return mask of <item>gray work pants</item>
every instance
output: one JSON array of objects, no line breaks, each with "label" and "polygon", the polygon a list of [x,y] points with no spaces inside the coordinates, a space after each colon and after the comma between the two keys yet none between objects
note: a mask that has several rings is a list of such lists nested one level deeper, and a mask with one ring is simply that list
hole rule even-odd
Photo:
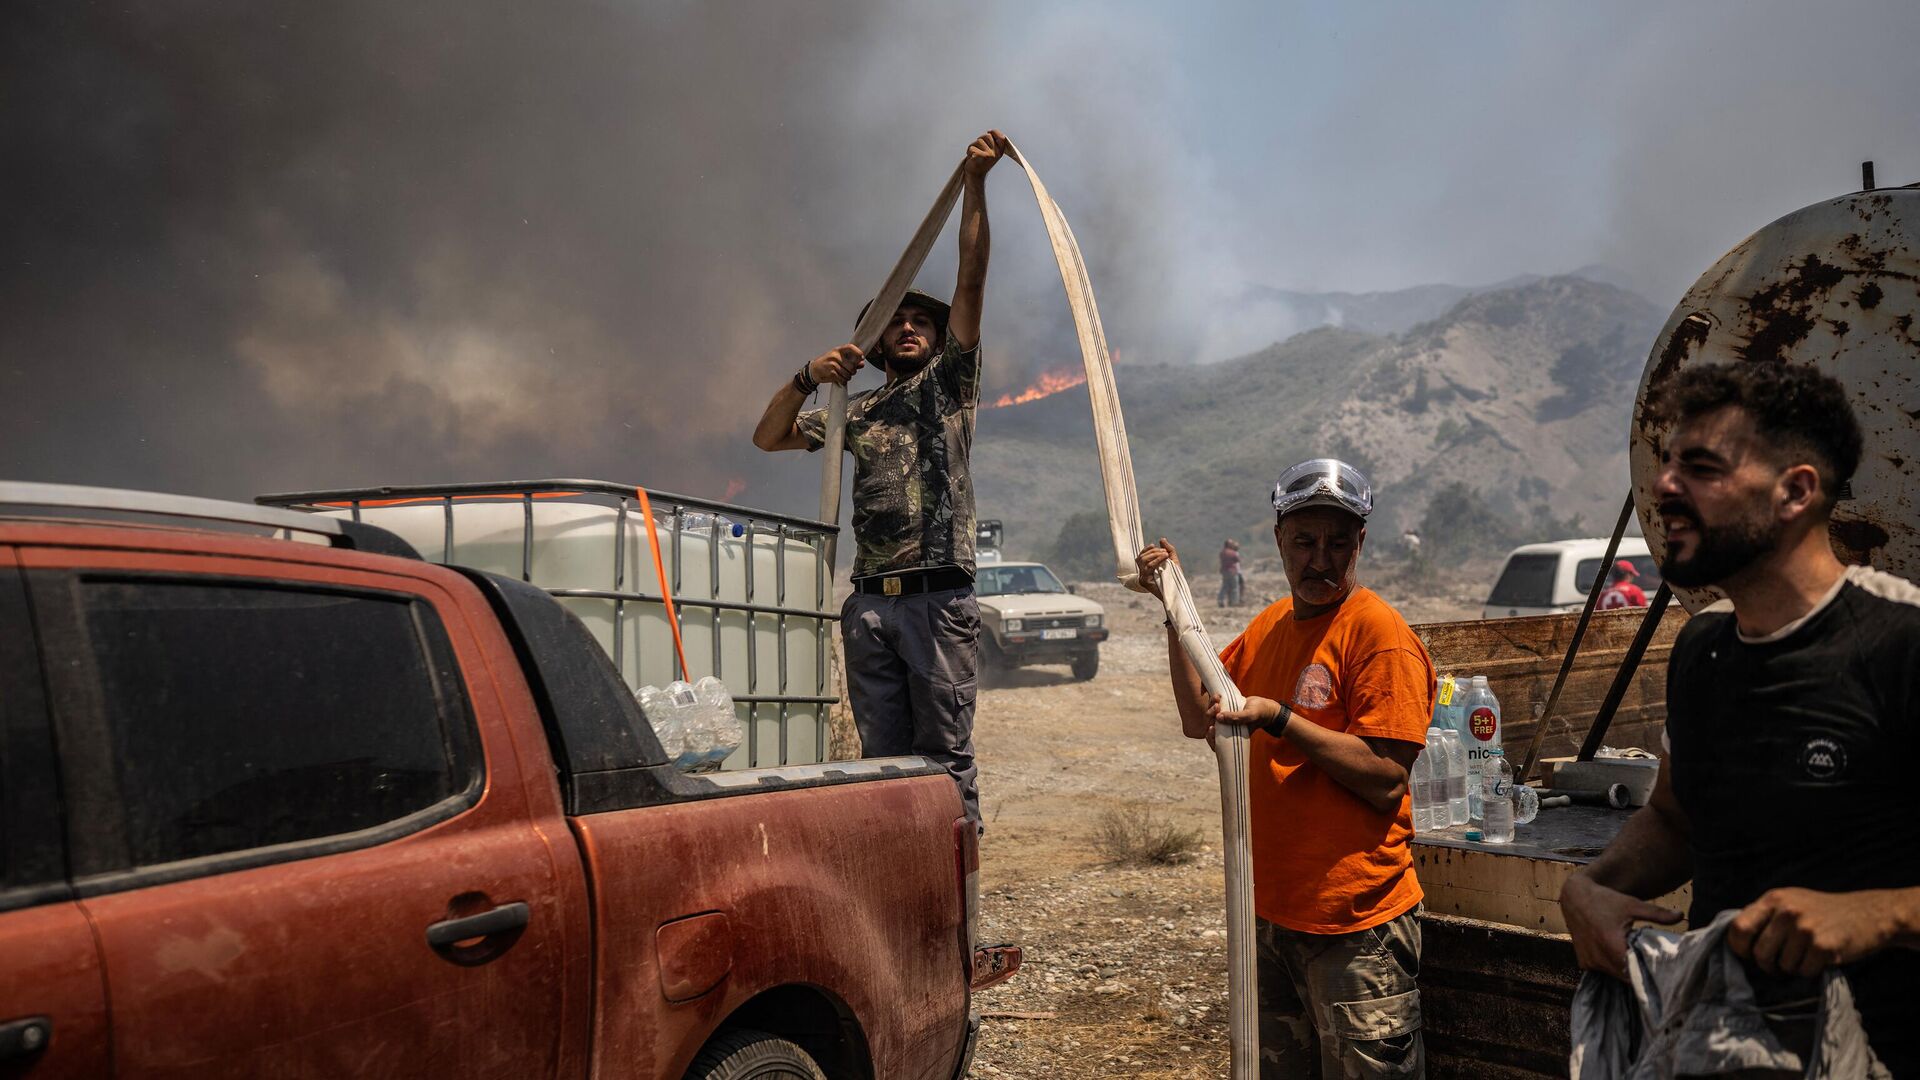
[{"label": "gray work pants", "polygon": [[980,617],[973,589],[969,587],[899,596],[852,593],[843,605],[842,624],[848,694],[865,757],[921,754],[945,766],[959,788],[968,818],[980,824],[972,735],[977,689],[977,664]]},{"label": "gray work pants", "polygon": [[1324,935],[1304,933],[1256,919],[1261,1080],[1420,1080],[1424,1075],[1424,1054],[1418,986],[1421,935],[1417,908],[1378,926],[1353,933]]}]

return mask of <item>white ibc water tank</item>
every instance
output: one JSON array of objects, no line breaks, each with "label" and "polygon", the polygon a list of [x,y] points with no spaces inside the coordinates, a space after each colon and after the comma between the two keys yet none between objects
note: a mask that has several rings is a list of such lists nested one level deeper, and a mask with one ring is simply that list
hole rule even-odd
[{"label": "white ibc water tank", "polygon": [[[822,645],[832,625],[822,618],[718,609],[700,601],[721,601],[800,611],[821,611],[828,602],[817,536],[780,538],[777,526],[744,524],[692,510],[680,516],[677,536],[673,513],[654,507],[661,557],[679,614],[688,671],[676,671],[672,635],[662,603],[591,597],[560,597],[617,664],[630,688],[717,676],[734,697],[829,697]],[[455,501],[450,548],[445,504],[438,500],[361,508],[360,520],[398,534],[431,561],[448,562],[522,578],[544,589],[662,594],[644,521],[635,505],[627,510],[623,528],[616,506],[543,498],[532,501],[531,546],[527,545],[527,509],[519,499],[463,499]],[[808,702],[787,704],[783,726],[780,704],[740,702],[736,708],[749,736],[725,764],[728,768],[825,761],[824,706]],[[323,512],[348,518],[352,511],[332,508]]]}]

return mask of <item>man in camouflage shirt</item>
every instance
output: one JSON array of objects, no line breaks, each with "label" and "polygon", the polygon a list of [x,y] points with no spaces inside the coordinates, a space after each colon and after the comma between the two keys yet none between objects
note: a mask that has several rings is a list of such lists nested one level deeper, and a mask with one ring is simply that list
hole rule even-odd
[{"label": "man in camouflage shirt", "polygon": [[[857,546],[852,591],[841,612],[849,697],[866,756],[920,754],[944,764],[959,786],[968,816],[980,824],[972,740],[980,621],[973,589],[975,516],[969,461],[980,388],[979,333],[990,240],[984,194],[984,177],[1010,146],[1004,136],[993,130],[971,143],[964,169],[957,282],[951,306],[918,290],[909,293],[881,335],[873,359],[885,367],[887,383],[849,399],[845,446],[855,459],[852,524]],[[865,364],[861,351],[849,343],[812,360],[775,394],[755,431],[754,443],[763,450],[819,449],[825,442],[826,410],[799,411],[820,383],[844,383]]]}]

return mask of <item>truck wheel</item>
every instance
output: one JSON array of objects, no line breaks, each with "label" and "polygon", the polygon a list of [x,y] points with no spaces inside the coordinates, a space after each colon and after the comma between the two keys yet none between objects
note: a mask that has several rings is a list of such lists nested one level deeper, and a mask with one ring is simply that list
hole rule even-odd
[{"label": "truck wheel", "polygon": [[1085,681],[1094,678],[1099,668],[1099,653],[1097,650],[1080,654],[1074,657],[1071,663],[1071,669],[1074,677],[1078,680]]},{"label": "truck wheel", "polygon": [[765,1032],[749,1029],[737,1029],[720,1034],[703,1049],[686,1072],[686,1080],[828,1080],[811,1057],[797,1044]]}]

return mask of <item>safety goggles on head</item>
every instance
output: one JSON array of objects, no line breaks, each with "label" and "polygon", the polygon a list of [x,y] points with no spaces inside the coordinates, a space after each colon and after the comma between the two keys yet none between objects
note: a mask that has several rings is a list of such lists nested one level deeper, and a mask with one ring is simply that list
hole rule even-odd
[{"label": "safety goggles on head", "polygon": [[1311,506],[1325,505],[1345,510],[1365,519],[1373,509],[1373,497],[1369,481],[1357,469],[1336,459],[1320,458],[1294,465],[1283,473],[1273,488],[1272,504],[1278,516]]}]

